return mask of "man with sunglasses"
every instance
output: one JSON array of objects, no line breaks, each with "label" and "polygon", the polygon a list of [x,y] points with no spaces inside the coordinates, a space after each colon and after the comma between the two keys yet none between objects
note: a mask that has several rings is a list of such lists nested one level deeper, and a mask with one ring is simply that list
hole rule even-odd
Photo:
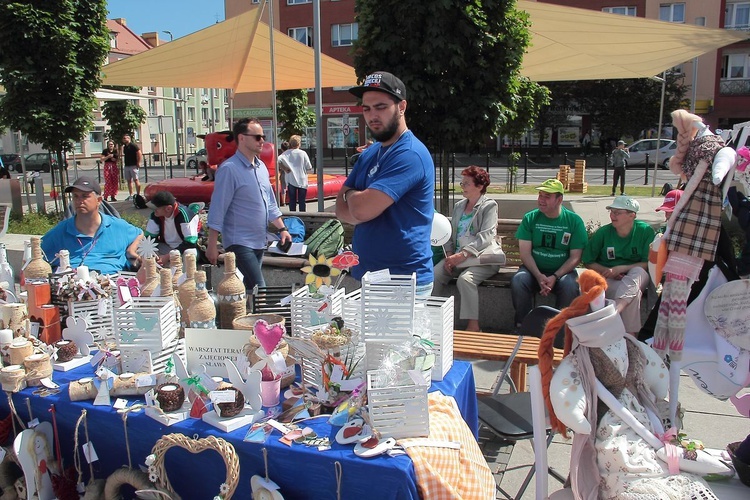
[{"label": "man with sunglasses", "polygon": [[261,270],[262,259],[266,244],[266,232],[269,221],[278,229],[281,242],[291,241],[291,236],[285,226],[271,186],[268,170],[260,158],[265,138],[262,127],[257,119],[248,118],[238,121],[233,128],[233,136],[237,144],[237,152],[221,164],[217,170],[208,218],[209,236],[205,257],[214,265],[218,258],[218,236],[220,232],[224,249],[235,253],[237,266],[243,275],[246,289],[251,292],[255,285],[266,286]]},{"label": "man with sunglasses", "polygon": [[366,76],[363,85],[350,88],[351,93],[362,100],[363,115],[372,136],[377,142],[363,151],[338,195],[336,203],[336,214],[339,219],[354,225],[353,250],[359,257],[359,264],[352,268],[352,276],[360,280],[365,272],[388,269],[391,274],[402,275],[417,274],[417,295],[430,295],[433,283],[432,255],[430,240],[433,211],[434,165],[428,149],[408,130],[404,114],[407,108],[406,89],[402,81],[390,73],[379,71]]},{"label": "man with sunglasses", "polygon": [[609,211],[611,223],[601,227],[594,234],[583,251],[582,261],[585,266],[601,274],[608,282],[606,297],[615,301],[615,307],[621,316],[627,332],[635,335],[641,330],[640,307],[641,298],[650,281],[648,270],[648,261],[649,247],[655,236],[654,230],[646,223],[635,218],[639,208],[638,201],[626,195],[616,196],[612,204],[606,207]]}]

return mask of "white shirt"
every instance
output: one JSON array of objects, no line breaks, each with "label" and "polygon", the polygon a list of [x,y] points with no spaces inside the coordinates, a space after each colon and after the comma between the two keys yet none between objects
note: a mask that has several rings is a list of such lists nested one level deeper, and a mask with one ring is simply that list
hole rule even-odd
[{"label": "white shirt", "polygon": [[308,181],[307,172],[312,170],[312,165],[306,152],[298,148],[294,148],[286,151],[279,156],[279,163],[284,163],[292,172],[286,173],[285,177],[287,184],[300,188],[308,188]]}]

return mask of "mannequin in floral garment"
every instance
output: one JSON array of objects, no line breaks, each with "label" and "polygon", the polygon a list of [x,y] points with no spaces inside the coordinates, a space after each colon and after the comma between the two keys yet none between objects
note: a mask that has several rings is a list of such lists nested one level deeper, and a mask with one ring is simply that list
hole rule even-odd
[{"label": "mannequin in floral garment", "polygon": [[[588,500],[603,499],[654,500],[667,499],[716,498],[699,477],[681,471],[731,473],[731,469],[707,456],[691,457],[683,449],[663,442],[669,441],[670,433],[665,433],[655,403],[666,395],[668,380],[666,367],[653,350],[628,335],[612,301],[605,301],[606,280],[593,271],[585,271],[579,280],[582,295],[548,323],[539,350],[544,395],[553,429],[565,435],[567,427],[575,432],[571,454],[570,482],[575,498]],[[566,326],[565,358],[552,375],[552,343],[562,325]]]}]

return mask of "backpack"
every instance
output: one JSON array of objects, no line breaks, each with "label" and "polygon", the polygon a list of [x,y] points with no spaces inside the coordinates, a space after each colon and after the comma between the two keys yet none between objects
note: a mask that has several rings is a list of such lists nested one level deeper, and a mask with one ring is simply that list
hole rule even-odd
[{"label": "backpack", "polygon": [[663,186],[660,193],[661,196],[666,196],[666,194],[673,190],[673,187],[671,183],[668,182],[663,185]]},{"label": "backpack", "polygon": [[148,208],[148,206],[146,200],[143,196],[139,194],[135,194],[133,197],[133,203],[135,207],[139,209],[143,209]]},{"label": "backpack", "polygon": [[303,242],[305,238],[305,232],[306,230],[304,222],[298,217],[290,216],[283,219],[285,226],[288,230],[292,238],[292,242]]},{"label": "backpack", "polygon": [[316,257],[324,254],[327,259],[335,256],[339,250],[343,248],[344,242],[344,229],[342,223],[337,219],[331,219],[324,224],[319,228],[304,242],[307,246],[307,250],[305,257],[312,255]]}]

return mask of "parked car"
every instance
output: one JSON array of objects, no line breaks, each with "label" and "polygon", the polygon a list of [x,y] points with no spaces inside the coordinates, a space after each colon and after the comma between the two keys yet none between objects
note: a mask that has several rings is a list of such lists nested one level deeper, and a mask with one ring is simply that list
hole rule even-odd
[{"label": "parked car", "polygon": [[[656,158],[657,146],[657,139],[643,139],[634,142],[627,147],[631,157],[627,161],[629,166],[636,165],[645,165],[646,161],[646,154],[649,158],[649,164],[652,166]],[[659,139],[660,148],[659,151],[659,163],[664,169],[669,159],[676,151],[676,141],[668,139]]]},{"label": "parked car", "polygon": [[206,149],[200,149],[193,155],[188,158],[186,164],[188,169],[193,169],[197,170],[201,162],[207,162],[207,153]]},{"label": "parked car", "polygon": [[56,166],[57,162],[54,156],[51,156],[47,153],[33,153],[35,154],[30,154],[25,157],[25,167],[27,171],[35,171],[50,172],[50,165]]},{"label": "parked car", "polygon": [[15,154],[0,154],[0,160],[6,169],[7,169],[11,172],[16,171],[21,171],[21,160],[19,155]]}]

